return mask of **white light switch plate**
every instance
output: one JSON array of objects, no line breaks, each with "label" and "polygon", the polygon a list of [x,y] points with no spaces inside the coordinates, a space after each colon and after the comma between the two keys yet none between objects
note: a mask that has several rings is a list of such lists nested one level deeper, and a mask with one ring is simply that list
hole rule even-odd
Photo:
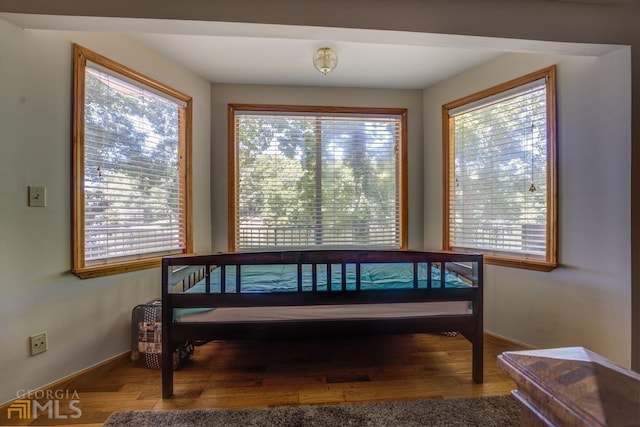
[{"label": "white light switch plate", "polygon": [[34,207],[46,207],[46,187],[38,186],[28,186],[29,194],[29,206]]}]

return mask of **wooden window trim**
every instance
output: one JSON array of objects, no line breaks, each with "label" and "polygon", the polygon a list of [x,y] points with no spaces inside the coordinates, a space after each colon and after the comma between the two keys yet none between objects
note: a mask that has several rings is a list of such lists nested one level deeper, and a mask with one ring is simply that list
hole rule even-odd
[{"label": "wooden window trim", "polygon": [[484,260],[487,264],[549,272],[558,266],[557,253],[557,167],[556,104],[556,66],[553,65],[459,99],[442,105],[443,155],[443,249],[460,251],[465,249],[453,247],[450,241],[449,213],[450,209],[449,200],[450,185],[449,180],[449,174],[453,166],[454,154],[450,146],[453,140],[449,111],[484,98],[504,92],[542,78],[547,78],[546,91],[547,125],[547,207],[546,230],[546,255],[544,260],[531,259],[499,254],[494,252],[484,252]]},{"label": "wooden window trim", "polygon": [[185,103],[184,116],[184,126],[181,133],[180,155],[181,185],[184,190],[184,212],[182,212],[181,223],[184,228],[185,240],[185,253],[193,253],[192,203],[192,98],[155,80],[75,43],[73,49],[74,60],[73,65],[73,116],[72,139],[72,273],[83,279],[91,278],[159,267],[161,263],[162,256],[155,255],[122,261],[108,262],[88,266],[85,261],[85,240],[84,226],[85,222],[84,173],[84,160],[85,156],[84,131],[85,69],[87,60],[102,66],[152,89],[166,94]]},{"label": "wooden window trim", "polygon": [[228,119],[227,124],[228,140],[228,252],[236,252],[236,217],[235,213],[237,208],[237,178],[238,160],[236,151],[235,130],[235,112],[246,111],[312,113],[343,114],[366,114],[397,115],[401,117],[401,126],[399,154],[398,176],[400,193],[399,198],[400,223],[399,228],[399,235],[400,249],[408,249],[408,184],[407,163],[408,159],[407,150],[407,108],[380,108],[325,106],[288,105],[266,104],[249,104],[229,103],[228,108]]}]

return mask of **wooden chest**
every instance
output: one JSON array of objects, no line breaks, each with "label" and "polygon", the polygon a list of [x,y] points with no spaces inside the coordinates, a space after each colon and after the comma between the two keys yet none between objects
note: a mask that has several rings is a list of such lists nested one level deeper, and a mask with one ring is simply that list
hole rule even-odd
[{"label": "wooden chest", "polygon": [[506,372],[517,384],[517,390],[512,392],[522,405],[522,426],[640,426],[640,375],[621,367],[591,351],[581,347],[570,347],[553,349],[505,352],[498,357],[498,366]]}]

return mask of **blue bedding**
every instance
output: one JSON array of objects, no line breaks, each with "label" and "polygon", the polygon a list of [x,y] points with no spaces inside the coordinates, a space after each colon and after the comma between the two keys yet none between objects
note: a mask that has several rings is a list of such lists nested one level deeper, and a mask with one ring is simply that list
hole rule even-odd
[{"label": "blue bedding", "polygon": [[[246,265],[241,267],[241,293],[247,293],[297,292],[297,264],[269,265]],[[414,276],[412,263],[362,263],[360,275],[361,281],[360,285],[363,290],[412,289]],[[226,266],[225,293],[236,293],[236,266]],[[317,267],[316,275],[317,279],[316,288],[320,292],[327,291],[327,266],[320,263]],[[342,289],[342,276],[341,265],[332,265],[330,277],[331,289],[337,291]],[[472,286],[467,282],[463,281],[454,274],[445,272],[445,288],[466,288]],[[302,287],[304,293],[313,291],[312,277],[313,273],[310,265],[303,265],[302,272]],[[173,309],[174,320],[179,319],[186,316],[216,309],[212,307]],[[346,268],[346,289],[353,292],[356,288],[356,269],[355,264],[348,264]],[[221,268],[216,268],[211,273],[210,293],[221,293]],[[427,263],[418,263],[418,288],[424,289],[428,287],[428,278]],[[431,266],[431,288],[441,288],[441,269]],[[203,279],[186,291],[189,293],[206,293],[205,280]]]},{"label": "blue bedding", "polygon": [[[241,293],[297,292],[297,264],[284,264],[282,265],[265,265],[227,266],[225,293],[236,293],[236,268],[241,268]],[[413,264],[409,263],[361,263],[360,285],[362,290],[403,289],[412,288],[414,279]],[[342,272],[339,264],[331,267],[330,281],[332,290],[342,290]],[[470,287],[469,283],[462,280],[455,275],[448,272],[445,275],[445,288],[461,288]],[[317,291],[327,291],[327,265],[317,265]],[[345,273],[347,290],[356,290],[356,264],[348,264]],[[313,290],[312,283],[312,269],[310,265],[303,265],[302,272],[302,284],[303,292]],[[427,263],[418,263],[418,288],[426,289],[428,285]],[[221,288],[221,269],[217,268],[211,272],[211,293],[219,293]],[[431,267],[431,288],[441,288],[441,274],[439,268]],[[203,279],[187,292],[205,293],[205,284]]]}]

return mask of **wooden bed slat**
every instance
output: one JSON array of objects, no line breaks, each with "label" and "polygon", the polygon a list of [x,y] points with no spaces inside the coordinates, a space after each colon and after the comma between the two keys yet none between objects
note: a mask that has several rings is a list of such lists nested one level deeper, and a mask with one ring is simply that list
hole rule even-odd
[{"label": "wooden bed slat", "polygon": [[236,293],[240,294],[241,292],[242,287],[241,284],[241,265],[237,265],[235,266],[236,278]]},{"label": "wooden bed slat", "polygon": [[313,263],[315,264],[312,264],[312,289],[315,293],[317,290],[317,264]]}]

